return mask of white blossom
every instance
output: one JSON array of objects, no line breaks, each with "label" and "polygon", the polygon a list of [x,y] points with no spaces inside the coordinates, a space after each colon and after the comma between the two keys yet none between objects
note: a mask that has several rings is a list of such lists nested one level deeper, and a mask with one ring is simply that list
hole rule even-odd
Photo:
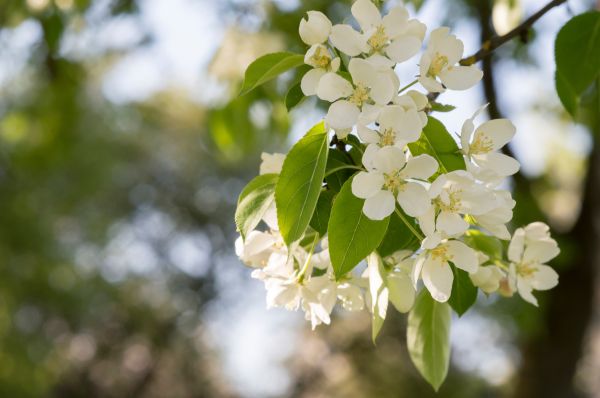
[{"label": "white blossom", "polygon": [[308,19],[302,19],[299,25],[299,34],[303,42],[310,46],[323,43],[327,41],[332,29],[332,24],[328,17],[321,12],[317,11],[307,11]]},{"label": "white blossom", "polygon": [[434,247],[442,238],[460,235],[468,229],[469,223],[464,219],[464,215],[482,215],[492,210],[495,204],[493,192],[486,187],[476,182],[470,173],[463,170],[457,170],[449,173],[440,175],[430,186],[429,193],[433,205],[423,214],[419,218],[420,229],[426,234],[425,247]]},{"label": "white blossom", "polygon": [[537,300],[532,293],[533,290],[547,290],[556,286],[558,282],[558,273],[545,263],[558,255],[560,251],[555,240],[550,237],[549,227],[545,224],[541,222],[535,222],[516,230],[511,240],[508,251],[508,257],[510,261],[510,270],[512,282],[516,284],[516,289],[523,299],[537,306]]},{"label": "white blossom", "polygon": [[492,180],[499,177],[504,177],[515,174],[520,168],[519,162],[513,158],[498,151],[512,139],[516,131],[515,126],[507,119],[495,119],[485,122],[475,129],[473,122],[474,118],[478,115],[481,110],[478,110],[471,118],[466,120],[462,127],[461,134],[461,141],[462,151],[468,161],[472,161],[481,170],[476,170],[475,174],[482,179],[487,180]]},{"label": "white blossom", "polygon": [[329,109],[325,120],[331,128],[344,130],[351,128],[356,124],[363,107],[374,104],[380,106],[388,104],[397,92],[399,85],[398,78],[392,70],[382,70],[367,60],[356,58],[352,58],[349,63],[348,69],[352,79],[352,83],[334,72],[328,72],[320,78],[317,89],[317,94],[319,98],[332,103]]},{"label": "white blossom", "polygon": [[447,88],[454,90],[464,90],[470,88],[480,81],[483,75],[481,71],[474,66],[466,66],[456,65],[463,56],[464,47],[462,41],[456,38],[456,36],[449,34],[449,28],[445,27],[441,27],[436,29],[431,33],[427,47],[421,58],[419,66],[420,70],[419,82],[430,92],[443,92]]},{"label": "white blossom", "polygon": [[333,25],[330,38],[334,46],[344,53],[353,57],[363,54],[370,55],[377,54],[384,55],[391,60],[390,64],[403,62],[414,56],[420,50],[426,29],[425,25],[415,19],[409,19],[408,11],[402,6],[395,7],[386,15],[382,17],[377,7],[369,0],[356,0],[351,9],[352,14],[361,28],[361,32],[357,32],[349,25]]},{"label": "white blossom", "polygon": [[334,73],[338,71],[340,66],[341,61],[339,57],[332,57],[329,49],[325,46],[321,44],[316,44],[311,46],[305,55],[305,63],[313,67],[314,68],[305,73],[301,80],[301,89],[304,95],[309,96],[317,94],[319,84],[322,78],[326,73],[330,72]]},{"label": "white blossom", "polygon": [[411,216],[420,216],[429,208],[431,203],[426,190],[422,184],[410,180],[413,179],[426,179],[436,172],[438,166],[437,162],[430,155],[421,155],[405,160],[405,154],[400,148],[389,146],[380,149],[374,148],[376,152],[371,161],[371,155],[365,151],[363,162],[367,170],[357,173],[352,182],[352,191],[354,195],[365,200],[363,210],[364,214],[372,220],[381,220],[388,216],[394,211],[396,201],[401,206],[405,213]]},{"label": "white blossom", "polygon": [[478,265],[478,257],[475,251],[462,242],[455,240],[441,241],[437,246],[430,249],[425,249],[417,258],[412,276],[413,283],[415,287],[420,276],[423,281],[425,286],[436,301],[445,302],[450,298],[454,276],[449,263],[451,262],[458,268],[470,273],[476,272]]},{"label": "white blossom", "polygon": [[417,140],[422,132],[423,125],[416,107],[407,109],[398,105],[389,105],[382,108],[377,118],[378,125],[378,129],[373,129],[359,124],[357,127],[358,134],[362,141],[370,145],[375,145],[379,147],[391,146],[395,146],[402,149],[409,143]]}]

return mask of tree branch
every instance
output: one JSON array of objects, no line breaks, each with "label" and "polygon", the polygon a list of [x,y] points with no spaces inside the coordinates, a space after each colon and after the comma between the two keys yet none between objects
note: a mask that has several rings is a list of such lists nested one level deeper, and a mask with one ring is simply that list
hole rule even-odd
[{"label": "tree branch", "polygon": [[497,48],[516,37],[522,37],[531,28],[534,23],[550,10],[566,2],[568,0],[552,0],[545,6],[516,27],[504,35],[498,36],[497,35],[493,36],[484,42],[481,49],[474,54],[459,61],[461,65],[467,66],[472,65],[480,60],[481,60],[489,55]]}]

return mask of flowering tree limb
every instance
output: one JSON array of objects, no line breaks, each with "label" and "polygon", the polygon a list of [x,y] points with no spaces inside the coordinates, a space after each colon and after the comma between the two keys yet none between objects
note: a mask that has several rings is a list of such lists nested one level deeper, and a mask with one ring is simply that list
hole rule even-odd
[{"label": "flowering tree limb", "polygon": [[479,51],[472,55],[464,58],[460,60],[460,64],[466,66],[472,65],[482,59],[488,56],[497,48],[516,37],[521,37],[532,27],[535,22],[552,9],[565,3],[568,0],[552,0],[542,8],[506,34],[500,36],[496,35],[485,41]]}]

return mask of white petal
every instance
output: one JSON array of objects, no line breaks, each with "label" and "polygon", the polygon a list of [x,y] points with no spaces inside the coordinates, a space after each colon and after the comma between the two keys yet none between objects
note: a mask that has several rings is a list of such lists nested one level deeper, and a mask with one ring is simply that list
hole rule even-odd
[{"label": "white petal", "polygon": [[387,146],[380,149],[377,154],[378,155],[373,161],[375,168],[379,171],[383,173],[389,174],[396,171],[400,170],[404,166],[405,162],[405,157],[404,152],[400,149],[396,147],[391,146]]},{"label": "white petal", "polygon": [[388,37],[395,38],[401,34],[405,31],[409,16],[408,10],[403,6],[396,6],[389,11],[387,15],[383,17],[382,22],[383,26],[385,27],[385,31]]},{"label": "white petal", "polygon": [[427,256],[425,252],[423,252],[415,259],[415,263],[414,266],[410,275],[413,286],[416,290],[417,286],[418,280],[421,274],[422,270],[424,264],[427,259]]},{"label": "white petal", "polygon": [[397,198],[398,202],[406,214],[412,217],[418,217],[423,215],[428,211],[431,206],[431,201],[425,188],[420,184],[412,182],[408,182],[402,186],[398,193]]},{"label": "white petal", "polygon": [[492,119],[494,120],[486,121],[475,130],[474,139],[475,141],[480,134],[487,138],[492,142],[492,150],[498,150],[509,142],[514,136],[516,132],[515,126],[507,119]]},{"label": "white petal", "polygon": [[538,304],[537,299],[533,296],[532,292],[532,288],[530,284],[526,281],[521,278],[517,278],[517,289],[522,298],[526,301],[536,306],[538,306]]},{"label": "white petal", "polygon": [[370,84],[371,89],[370,96],[376,104],[385,105],[392,101],[393,97],[398,93],[400,82],[398,77],[392,69],[390,69],[373,75]]},{"label": "white petal", "polygon": [[384,181],[384,178],[382,174],[375,172],[359,172],[353,179],[351,187],[354,195],[359,198],[364,199],[371,197],[378,193],[383,185]]},{"label": "white petal", "polygon": [[419,139],[423,126],[422,121],[419,114],[416,110],[409,110],[402,113],[400,121],[400,125],[397,130],[400,138],[407,143],[413,142]]},{"label": "white petal", "polygon": [[533,279],[529,281],[532,287],[537,290],[547,290],[551,289],[557,285],[559,276],[555,270],[550,267],[546,265],[539,265]]},{"label": "white petal", "polygon": [[368,61],[361,58],[354,58],[350,60],[348,66],[348,70],[352,76],[352,80],[355,85],[360,84],[371,86],[369,84],[373,77],[377,72],[376,68]]},{"label": "white petal", "polygon": [[435,209],[432,205],[422,216],[420,216],[418,220],[421,231],[427,236],[432,236],[435,232]]},{"label": "white petal", "polygon": [[442,302],[447,302],[451,294],[453,279],[454,279],[452,271],[448,264],[434,259],[429,255],[423,266],[422,274],[422,278],[426,288],[427,288],[435,301]]},{"label": "white petal", "polygon": [[381,130],[391,129],[396,131],[401,125],[402,116],[404,112],[400,106],[390,105],[382,108],[377,119]]},{"label": "white petal", "polygon": [[470,273],[476,272],[478,268],[478,259],[477,252],[472,249],[465,244],[459,241],[455,240],[450,240],[445,244],[448,249],[448,253],[452,256],[451,260],[455,266],[461,269]]},{"label": "white petal", "polygon": [[368,171],[376,171],[376,169],[374,163],[375,159],[378,157],[378,153],[380,149],[379,145],[374,144],[370,144],[366,148],[362,158],[362,162],[365,167]]},{"label": "white petal", "polygon": [[299,28],[299,33],[303,42],[309,45],[324,43],[327,39],[331,31],[332,25],[329,19],[322,13],[318,11],[308,11],[308,20],[302,19]]},{"label": "white petal", "polygon": [[425,35],[427,28],[425,24],[421,22],[416,19],[412,19],[407,22],[407,24],[404,33],[417,37],[421,42],[424,40]]},{"label": "white petal", "polygon": [[533,262],[544,263],[551,260],[559,254],[560,250],[555,240],[549,239],[545,239],[540,241],[528,242],[526,245],[523,256],[523,262]]},{"label": "white petal", "polygon": [[361,111],[353,104],[348,101],[341,100],[332,104],[329,109],[325,120],[328,126],[337,130],[342,130],[352,128],[356,122]]},{"label": "white petal", "polygon": [[355,30],[349,25],[334,25],[331,30],[330,39],[333,45],[342,52],[350,56],[355,56],[368,51],[367,40],[363,35]]},{"label": "white petal", "polygon": [[480,81],[484,73],[476,67],[472,66],[456,66],[440,72],[439,76],[444,85],[448,88],[454,90],[465,90],[472,87]]},{"label": "white petal", "polygon": [[387,285],[389,292],[389,299],[397,310],[403,314],[411,310],[415,300],[415,290],[409,276],[400,272],[389,273],[387,280]]},{"label": "white petal", "polygon": [[524,250],[525,238],[525,232],[522,228],[518,228],[514,233],[508,248],[508,257],[510,261],[517,263],[521,262]]},{"label": "white petal", "polygon": [[353,92],[353,87],[351,83],[336,73],[330,72],[323,75],[320,80],[317,89],[317,94],[319,98],[326,101],[333,102],[340,98],[344,98],[350,96]]},{"label": "white petal", "polygon": [[417,110],[421,110],[425,108],[428,104],[428,101],[427,96],[415,90],[411,90],[406,93],[407,97],[408,96],[414,101]]},{"label": "white petal", "polygon": [[394,211],[395,207],[395,200],[393,194],[390,192],[385,190],[381,190],[373,196],[366,199],[363,207],[363,211],[365,215],[369,218],[373,220],[382,220],[388,216]]},{"label": "white petal", "polygon": [[459,214],[447,211],[443,211],[438,215],[436,225],[438,230],[440,230],[451,236],[463,233],[467,230],[469,225]]},{"label": "white petal", "polygon": [[375,131],[363,125],[358,124],[357,128],[357,132],[360,139],[364,142],[368,144],[374,144],[379,143],[380,138],[379,134]]},{"label": "white petal", "polygon": [[303,77],[301,81],[301,87],[302,91],[305,96],[311,96],[317,93],[318,84],[322,76],[326,73],[324,69],[316,68],[318,69],[313,69],[308,71]]},{"label": "white petal", "polygon": [[516,159],[504,154],[495,152],[479,155],[473,155],[473,158],[478,165],[495,173],[500,176],[509,176],[518,172],[520,168],[520,163]]},{"label": "white petal", "polygon": [[548,225],[542,222],[533,222],[524,227],[524,230],[528,240],[539,240],[550,237],[550,229]]},{"label": "white petal", "polygon": [[450,29],[451,28],[445,27],[441,27],[434,29],[430,34],[428,48],[437,46],[443,39],[449,35]]},{"label": "white petal", "polygon": [[417,37],[409,35],[404,35],[399,37],[394,40],[388,45],[386,49],[386,53],[391,59],[397,63],[403,62],[411,58],[418,53],[421,48],[421,41]]},{"label": "white petal", "polygon": [[378,9],[371,0],[358,0],[351,6],[351,12],[355,19],[356,19],[363,31],[365,31],[372,27],[379,25],[381,22],[381,15]]},{"label": "white petal", "polygon": [[408,160],[406,165],[402,172],[404,176],[408,178],[427,179],[433,175],[438,169],[438,163],[432,156],[425,154],[413,157]]},{"label": "white petal", "polygon": [[448,35],[440,40],[438,44],[441,55],[447,56],[448,65],[452,66],[456,64],[461,58],[464,50],[464,46],[462,41],[458,39],[453,35]]}]

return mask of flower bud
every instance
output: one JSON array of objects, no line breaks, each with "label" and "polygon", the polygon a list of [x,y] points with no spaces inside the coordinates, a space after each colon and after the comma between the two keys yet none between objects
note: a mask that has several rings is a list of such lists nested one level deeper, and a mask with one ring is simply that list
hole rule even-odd
[{"label": "flower bud", "polygon": [[328,39],[332,26],[330,20],[322,13],[318,11],[308,11],[308,19],[302,19],[299,26],[299,33],[303,42],[309,45],[319,44],[324,43]]}]

